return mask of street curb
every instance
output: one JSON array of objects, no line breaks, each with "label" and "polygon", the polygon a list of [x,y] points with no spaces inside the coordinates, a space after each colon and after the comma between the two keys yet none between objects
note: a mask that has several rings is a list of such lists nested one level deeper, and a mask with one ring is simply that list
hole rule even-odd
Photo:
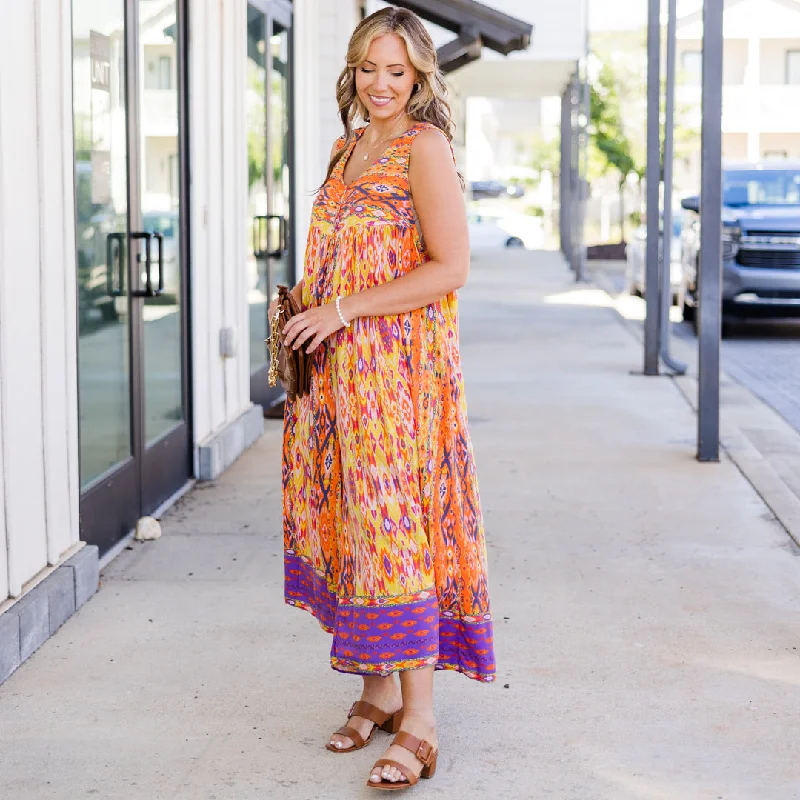
[{"label": "street curb", "polygon": [[[795,544],[800,546],[800,498],[784,480],[770,461],[741,427],[721,413],[720,426],[720,445],[725,454],[735,465],[752,486]],[[750,407],[771,418],[770,430],[779,430],[790,449],[800,454],[800,434],[781,417],[774,409],[728,373],[721,371],[721,386],[736,387],[736,394],[740,397],[745,396]],[[696,376],[696,355],[686,342],[674,337],[671,342],[676,355],[688,363],[695,373],[681,376],[669,376],[694,412],[697,413],[698,380]],[[637,321],[626,318],[617,307],[615,302],[616,292],[607,277],[601,273],[595,273],[591,278],[592,283],[607,294],[612,302],[610,308],[619,322],[628,333],[640,343],[644,342],[644,330]]]}]

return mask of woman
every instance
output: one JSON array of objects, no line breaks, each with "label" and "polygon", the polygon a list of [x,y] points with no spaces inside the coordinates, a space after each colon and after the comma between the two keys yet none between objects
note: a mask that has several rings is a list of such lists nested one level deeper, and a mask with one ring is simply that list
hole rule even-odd
[{"label": "woman", "polygon": [[[468,279],[469,247],[462,186],[450,144],[450,115],[432,41],[418,17],[406,10],[386,8],[363,20],[352,36],[336,93],[346,134],[333,146],[328,173],[314,204],[303,279],[292,291],[305,310],[285,324],[285,344],[314,354],[311,393],[286,405],[283,462],[286,602],[310,611],[333,636],[331,663],[335,670],[363,675],[363,694],[326,747],[346,754],[369,744],[377,726],[398,735],[369,777],[368,785],[380,789],[400,789],[434,774],[438,747],[433,709],[433,669],[453,669],[479,681],[493,681],[495,669],[486,575],[485,543],[460,365],[455,291]],[[369,124],[353,130],[357,117]]]}]

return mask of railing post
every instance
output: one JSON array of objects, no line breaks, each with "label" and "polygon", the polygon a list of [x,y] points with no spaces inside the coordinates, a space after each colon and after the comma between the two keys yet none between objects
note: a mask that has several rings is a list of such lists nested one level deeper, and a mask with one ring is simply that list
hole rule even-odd
[{"label": "railing post", "polygon": [[659,296],[660,304],[660,352],[663,363],[676,374],[685,374],[687,365],[675,359],[670,352],[671,329],[670,312],[672,304],[671,270],[672,254],[672,208],[673,186],[674,146],[675,67],[676,52],[677,0],[668,0],[665,130],[664,135],[664,168],[663,231],[661,251],[661,279]]},{"label": "railing post", "polygon": [[723,23],[724,5],[718,0],[704,0],[703,15],[701,175],[701,236],[698,295],[699,350],[698,445],[697,457],[701,461],[719,461],[721,297],[722,269],[721,246],[722,177],[721,158],[721,145],[723,44]]},{"label": "railing post", "polygon": [[559,213],[559,225],[561,250],[571,266],[570,238],[572,228],[571,215],[572,205],[571,178],[571,148],[572,140],[571,117],[571,84],[564,89],[562,94],[560,155],[561,159],[559,181],[560,204]]},{"label": "railing post", "polygon": [[644,361],[644,375],[659,375],[660,328],[659,323],[659,219],[661,164],[660,119],[660,0],[648,0],[648,24],[647,45],[648,49],[647,100],[646,223],[646,258],[645,285],[646,303]]}]

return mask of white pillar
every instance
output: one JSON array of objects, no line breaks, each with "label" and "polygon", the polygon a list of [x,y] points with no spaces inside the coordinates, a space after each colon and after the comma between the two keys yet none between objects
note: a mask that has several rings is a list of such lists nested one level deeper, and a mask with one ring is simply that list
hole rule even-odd
[{"label": "white pillar", "polygon": [[[297,0],[294,4],[294,54],[295,74],[294,97],[294,149],[295,189],[296,273],[298,280],[302,277],[306,242],[313,200],[313,191],[324,178],[329,150],[320,152],[320,133],[321,79],[319,71],[319,60],[320,32],[318,15],[309,0]],[[333,92],[333,81],[329,80],[328,90]]]}]

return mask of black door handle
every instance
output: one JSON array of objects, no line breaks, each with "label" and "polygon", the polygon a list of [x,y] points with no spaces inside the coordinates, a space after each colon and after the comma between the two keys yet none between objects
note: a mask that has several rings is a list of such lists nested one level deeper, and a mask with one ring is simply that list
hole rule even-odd
[{"label": "black door handle", "polygon": [[[260,259],[265,258],[268,254],[268,245],[264,240],[264,225],[268,219],[268,215],[256,215],[253,219],[253,253],[256,258]],[[268,227],[267,229],[267,239],[268,237]]]},{"label": "black door handle", "polygon": [[285,254],[287,250],[287,222],[286,218],[280,215],[271,214],[264,217],[267,221],[268,226],[267,231],[267,235],[269,238],[269,220],[278,220],[278,234],[279,242],[277,248],[271,248],[267,242],[267,255],[274,258],[278,258]]},{"label": "black door handle", "polygon": [[[129,234],[132,240],[139,240],[144,242],[144,274],[145,278],[144,289],[131,289],[131,297],[157,297],[164,288],[164,247],[161,234],[155,234],[150,231],[133,231]],[[159,252],[160,275],[158,279],[159,290],[153,289],[153,259],[149,244],[157,237],[161,237],[158,242]],[[141,253],[138,260],[141,261]]]},{"label": "black door handle", "polygon": [[159,232],[153,232],[152,237],[158,242],[158,267],[159,271],[158,284],[158,289],[154,291],[152,296],[161,296],[164,292],[164,235]]},{"label": "black door handle", "polygon": [[[107,294],[112,297],[121,296],[124,292],[125,281],[124,278],[124,270],[125,234],[120,232],[117,232],[107,235],[106,252],[107,284]],[[115,253],[114,242],[117,242],[116,252],[118,271],[118,288],[114,288],[114,257]]]},{"label": "black door handle", "polygon": [[[150,298],[158,296],[163,293],[164,285],[164,262],[163,235],[159,233],[155,233],[148,231],[141,232],[131,232],[129,235],[131,240],[140,240],[144,242],[145,246],[145,287],[143,290],[137,289],[131,289],[130,295],[133,297],[141,297]],[[152,279],[152,262],[151,243],[154,238],[158,241],[159,247],[159,287],[157,290],[153,288]]]}]

